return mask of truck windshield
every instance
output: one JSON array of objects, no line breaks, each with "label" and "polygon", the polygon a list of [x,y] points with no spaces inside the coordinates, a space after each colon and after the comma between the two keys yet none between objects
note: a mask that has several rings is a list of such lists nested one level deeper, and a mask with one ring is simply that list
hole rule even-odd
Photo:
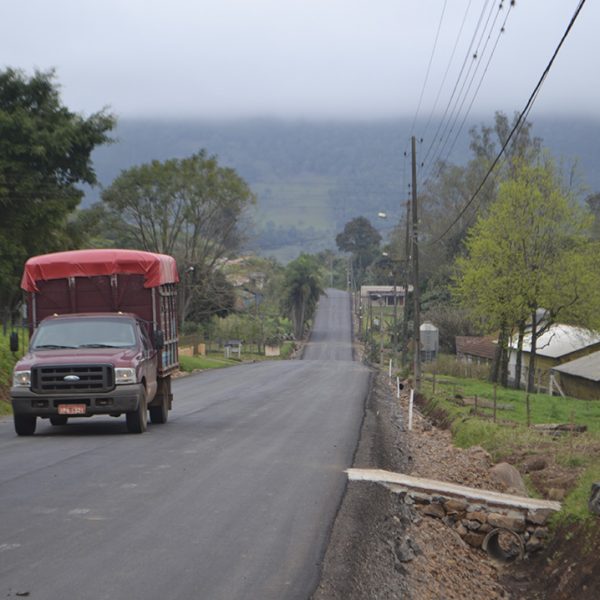
[{"label": "truck windshield", "polygon": [[31,349],[35,350],[44,349],[76,348],[121,348],[134,346],[136,342],[134,324],[129,320],[123,319],[89,318],[58,320],[43,322],[38,328],[31,342]]}]

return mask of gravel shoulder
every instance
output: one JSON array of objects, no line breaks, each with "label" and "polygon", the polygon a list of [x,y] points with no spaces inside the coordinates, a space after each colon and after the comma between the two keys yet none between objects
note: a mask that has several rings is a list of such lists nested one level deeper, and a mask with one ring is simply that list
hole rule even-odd
[{"label": "gravel shoulder", "polygon": [[[462,600],[486,598],[491,600],[512,597],[501,583],[504,568],[489,559],[483,551],[470,547],[449,527],[439,520],[408,511],[394,494],[375,484],[351,482],[335,522],[323,567],[321,580],[312,600],[363,599],[391,599],[438,600],[444,598]],[[416,410],[414,416],[413,431],[407,432],[405,425],[407,394],[403,394],[398,403],[386,376],[376,372],[373,377],[370,395],[366,405],[361,437],[353,466],[379,468],[450,481],[475,487],[495,488],[488,475],[491,460],[483,449],[461,450],[453,447],[449,433],[435,427]]]}]

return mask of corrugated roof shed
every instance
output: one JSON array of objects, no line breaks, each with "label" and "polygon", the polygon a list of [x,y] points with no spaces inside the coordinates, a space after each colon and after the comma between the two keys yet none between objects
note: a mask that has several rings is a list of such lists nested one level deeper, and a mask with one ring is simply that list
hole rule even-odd
[{"label": "corrugated roof shed", "polygon": [[[537,355],[553,358],[559,358],[593,345],[600,344],[600,333],[577,327],[561,324],[554,324],[537,339],[536,350]],[[531,352],[531,334],[525,334],[523,341],[523,352]],[[518,340],[516,336],[512,338],[510,345],[513,349],[516,349]]]},{"label": "corrugated roof shed", "polygon": [[573,376],[579,377],[596,382],[600,382],[600,351],[586,356],[563,364],[559,366],[553,367],[553,370]]},{"label": "corrugated roof shed", "polygon": [[457,354],[464,354],[488,359],[493,360],[496,349],[496,336],[486,336],[482,337],[476,336],[456,336],[455,341]]}]

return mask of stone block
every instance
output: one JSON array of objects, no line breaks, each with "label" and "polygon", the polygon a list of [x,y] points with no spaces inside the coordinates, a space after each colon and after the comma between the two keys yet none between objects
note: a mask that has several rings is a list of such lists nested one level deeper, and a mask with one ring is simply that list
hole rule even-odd
[{"label": "stone block", "polygon": [[468,504],[467,500],[456,498],[449,498],[444,504],[445,508],[447,512],[460,513],[466,511]]},{"label": "stone block", "polygon": [[487,522],[487,513],[483,511],[476,511],[474,512],[467,512],[466,515],[466,519],[471,520],[480,521],[478,522],[483,523]]},{"label": "stone block", "polygon": [[485,535],[481,533],[471,531],[466,533],[463,537],[464,541],[471,546],[477,548],[481,548],[484,538],[485,540]]},{"label": "stone block", "polygon": [[548,509],[537,509],[533,510],[529,510],[527,513],[527,521],[537,525],[543,525],[547,522],[549,518],[555,511]]},{"label": "stone block", "polygon": [[521,513],[511,512],[507,514],[493,513],[488,514],[488,522],[492,527],[512,530],[516,532],[523,532],[525,529],[525,517]]},{"label": "stone block", "polygon": [[445,511],[442,505],[436,503],[432,503],[425,506],[422,511],[423,514],[441,519],[445,517]]}]

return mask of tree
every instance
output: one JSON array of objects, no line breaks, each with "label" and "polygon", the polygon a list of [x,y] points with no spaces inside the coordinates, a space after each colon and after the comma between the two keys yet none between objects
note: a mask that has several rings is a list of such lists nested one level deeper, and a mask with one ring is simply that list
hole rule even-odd
[{"label": "tree", "polygon": [[103,110],[86,118],[69,110],[62,104],[54,72],[37,72],[29,78],[21,71],[7,69],[0,72],[0,209],[2,216],[0,223],[0,305],[12,306],[18,297],[18,283],[24,261],[31,255],[75,247],[78,241],[70,238],[69,217],[78,205],[83,195],[77,184],[96,184],[96,177],[90,156],[95,147],[111,141],[108,134],[115,124],[115,118]]},{"label": "tree", "polygon": [[585,200],[593,216],[592,233],[592,237],[596,240],[600,240],[600,192],[590,196]]},{"label": "tree", "polygon": [[[549,326],[559,320],[589,327],[594,326],[600,306],[600,271],[593,244],[588,236],[590,219],[563,190],[553,163],[547,158],[533,165],[522,163],[517,165],[512,175],[500,185],[497,201],[492,205],[488,216],[479,220],[467,239],[468,256],[458,261],[459,273],[456,289],[457,296],[474,314],[486,319],[490,327],[508,330],[518,326],[522,333],[526,319],[531,327],[531,347],[528,378],[528,391],[533,390],[536,358],[536,341]],[[545,316],[543,324],[539,324],[538,313],[543,308]]]},{"label": "tree", "polygon": [[[125,170],[101,196],[113,215],[120,215],[127,225],[136,245],[146,250],[174,255],[184,270],[190,269],[209,278],[220,258],[238,250],[244,237],[240,227],[241,218],[244,212],[255,200],[248,186],[232,169],[219,166],[217,158],[202,151],[188,158],[168,160],[164,162],[157,161]],[[202,295],[201,289],[196,295],[192,286],[181,287],[180,318],[182,322],[186,319],[195,296]],[[202,281],[196,276],[197,286]]]},{"label": "tree", "polygon": [[369,220],[362,216],[353,219],[346,224],[343,231],[336,236],[336,243],[339,250],[351,253],[355,280],[358,286],[362,285],[367,267],[380,255],[379,245],[381,241],[381,237],[377,230],[373,227]]},{"label": "tree", "polygon": [[283,309],[292,319],[296,339],[302,339],[306,322],[312,318],[319,298],[323,291],[321,284],[321,274],[319,264],[316,258],[311,255],[303,254],[287,265],[284,276],[284,288]]}]

